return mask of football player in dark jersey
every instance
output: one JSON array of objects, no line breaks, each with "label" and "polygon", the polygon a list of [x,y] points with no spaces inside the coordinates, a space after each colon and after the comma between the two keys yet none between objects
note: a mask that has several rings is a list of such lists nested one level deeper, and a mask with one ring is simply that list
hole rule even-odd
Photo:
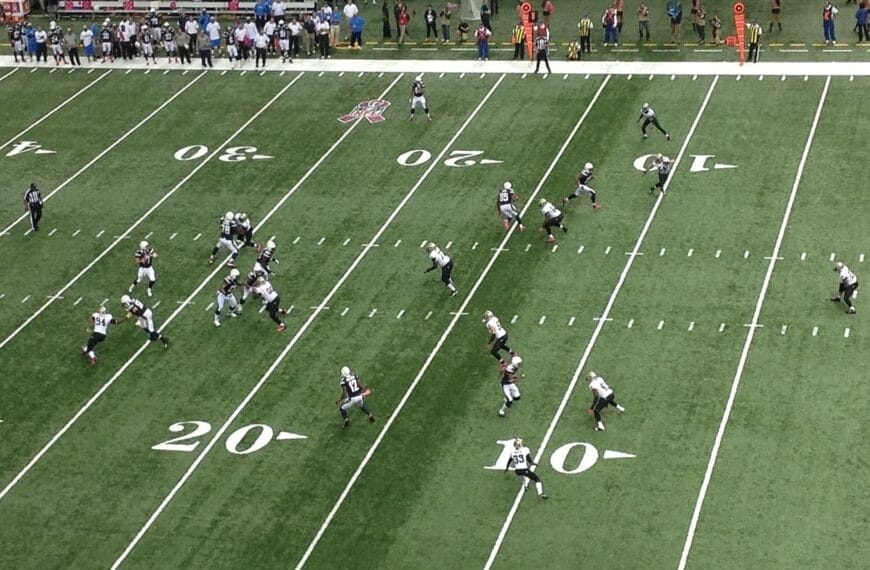
[{"label": "football player in dark jersey", "polygon": [[410,112],[409,121],[414,119],[416,107],[421,106],[424,110],[427,116],[427,121],[431,122],[432,118],[430,112],[425,95],[425,90],[426,86],[423,82],[422,75],[418,75],[414,80],[411,87],[411,96],[409,100],[410,106]]},{"label": "football player in dark jersey", "polygon": [[347,410],[355,406],[360,407],[361,411],[367,415],[369,422],[374,423],[375,419],[372,413],[366,405],[364,398],[371,393],[369,389],[362,385],[359,376],[351,371],[348,366],[343,366],[340,371],[341,375],[340,384],[342,390],[342,394],[336,404],[338,404],[340,413],[343,419],[343,428],[348,429],[350,425],[350,420],[347,414]]},{"label": "football player in dark jersey", "polygon": [[121,298],[121,304],[128,313],[128,317],[134,315],[137,319],[137,325],[141,328],[148,334],[151,341],[161,340],[164,350],[169,349],[169,339],[156,330],[151,309],[145,306],[143,302],[124,294]]}]

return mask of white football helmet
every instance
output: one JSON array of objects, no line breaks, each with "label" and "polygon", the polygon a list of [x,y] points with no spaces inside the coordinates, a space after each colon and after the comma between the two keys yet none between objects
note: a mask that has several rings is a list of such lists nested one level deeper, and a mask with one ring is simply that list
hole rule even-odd
[{"label": "white football helmet", "polygon": [[494,315],[493,311],[488,310],[484,312],[483,317],[483,321],[485,322],[492,318]]},{"label": "white football helmet", "polygon": [[125,306],[131,303],[131,298],[130,296],[125,294],[124,296],[123,294],[120,300],[120,303]]},{"label": "white football helmet", "polygon": [[512,365],[516,368],[518,368],[523,362],[522,358],[516,355],[511,358],[511,365]]},{"label": "white football helmet", "polygon": [[351,372],[350,368],[346,366],[342,366],[340,370],[340,373],[342,377],[350,376]]},{"label": "white football helmet", "polygon": [[144,240],[139,243],[139,245],[140,249],[144,249],[148,248],[149,244],[148,241]]},{"label": "white football helmet", "polygon": [[839,272],[844,266],[845,265],[841,262],[838,262],[834,265],[833,269],[835,272]]},{"label": "white football helmet", "polygon": [[646,103],[643,103],[642,107],[644,110],[648,108],[649,108],[649,104],[645,102]]},{"label": "white football helmet", "polygon": [[267,240],[266,247],[268,249],[274,249],[276,248],[276,244],[274,241],[270,240],[268,242]]},{"label": "white football helmet", "polygon": [[101,314],[105,314],[107,310],[105,306],[100,306],[98,312]]},{"label": "white football helmet", "polygon": [[515,449],[519,449],[523,446],[524,442],[522,438],[517,437],[516,439],[515,437],[513,444]]},{"label": "white football helmet", "polygon": [[227,211],[225,215],[225,219],[229,220],[233,220],[234,219],[234,215],[233,212],[229,211]]},{"label": "white football helmet", "polygon": [[508,190],[512,189],[512,183],[508,181],[506,181],[503,186],[504,189]]},{"label": "white football helmet", "polygon": [[663,157],[663,156],[661,153],[657,153],[656,157],[656,161],[657,160],[661,161]]},{"label": "white football helmet", "polygon": [[230,277],[235,279],[239,277],[241,275],[240,274],[239,270],[234,268],[235,269],[231,269],[230,273]]},{"label": "white football helmet", "polygon": [[266,279],[262,276],[258,276],[260,277],[257,277],[256,282],[255,282],[257,286],[264,285],[262,284],[266,283]]},{"label": "white football helmet", "polygon": [[437,247],[435,243],[433,242],[429,242],[426,247],[426,250],[430,252],[435,250]]},{"label": "white football helmet", "polygon": [[244,222],[247,218],[247,215],[244,213],[236,213],[235,216],[236,221],[240,222]]},{"label": "white football helmet", "polygon": [[543,206],[547,204],[547,200],[545,198],[541,198],[539,201],[539,206],[543,207]]},{"label": "white football helmet", "polygon": [[596,372],[592,371],[590,371],[587,377],[590,382],[598,376]]},{"label": "white football helmet", "polygon": [[170,26],[169,22],[165,22],[163,25],[164,28],[169,28]]},{"label": "white football helmet", "polygon": [[591,162],[587,162],[586,164],[585,162],[584,168],[587,170],[591,170],[594,168],[592,163]]}]

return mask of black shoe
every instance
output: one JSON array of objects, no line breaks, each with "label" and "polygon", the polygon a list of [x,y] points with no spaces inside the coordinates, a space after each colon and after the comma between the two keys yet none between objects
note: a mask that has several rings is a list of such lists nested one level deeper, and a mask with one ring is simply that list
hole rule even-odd
[{"label": "black shoe", "polygon": [[374,416],[373,415],[369,415],[371,416],[368,416],[368,421],[371,423],[375,423],[376,420]]},{"label": "black shoe", "polygon": [[168,350],[169,349],[170,343],[169,339],[166,338],[162,338],[162,343],[164,350]]},{"label": "black shoe", "polygon": [[838,297],[833,297],[829,300],[836,303],[841,301],[842,300]]},{"label": "black shoe", "polygon": [[345,430],[349,429],[350,425],[350,421],[349,419],[345,419],[343,425],[343,429]]},{"label": "black shoe", "polygon": [[561,227],[561,228],[565,234],[566,232],[567,234],[568,230],[566,227]]},{"label": "black shoe", "polygon": [[542,500],[546,500],[550,497],[547,496],[549,495],[543,494],[538,497]]}]

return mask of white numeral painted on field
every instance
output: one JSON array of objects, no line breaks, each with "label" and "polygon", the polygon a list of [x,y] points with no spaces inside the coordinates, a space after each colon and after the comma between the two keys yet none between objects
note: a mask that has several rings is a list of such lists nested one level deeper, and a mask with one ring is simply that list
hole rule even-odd
[{"label": "white numeral painted on field", "polygon": [[32,151],[37,155],[48,154],[55,154],[56,151],[45,149],[35,141],[20,141],[14,145],[6,155],[8,157],[17,155]]},{"label": "white numeral painted on field", "polygon": [[[244,161],[248,159],[257,160],[271,159],[275,157],[269,155],[257,154],[257,147],[249,146],[237,146],[228,148],[217,158],[222,161],[231,163]],[[189,161],[198,159],[204,157],[209,151],[208,147],[204,145],[191,145],[177,150],[174,155],[175,159],[181,161]]]},{"label": "white numeral painted on field", "polygon": [[[502,163],[504,161],[484,158],[475,159],[481,156],[486,151],[474,150],[455,150],[450,153],[449,158],[445,159],[443,164],[452,167],[464,167],[477,165],[496,164]],[[432,158],[431,152],[423,149],[415,149],[406,152],[398,156],[396,160],[400,165],[407,166],[419,166],[424,164]]]},{"label": "white numeral painted on field", "polygon": [[[263,449],[273,440],[285,440],[306,439],[306,436],[289,432],[280,432],[276,435],[272,427],[264,424],[251,424],[237,429],[228,436],[225,442],[225,448],[231,453],[238,455],[247,455]],[[178,422],[170,425],[168,429],[173,433],[179,433],[192,430],[177,437],[172,438],[152,446],[153,450],[168,451],[192,452],[199,446],[203,437],[211,431],[212,427],[209,422],[193,420]],[[247,442],[248,435],[256,432],[256,436],[251,442]]]},{"label": "white numeral painted on field", "polygon": [[[623,452],[611,450],[605,450],[602,455],[593,444],[584,442],[572,442],[561,446],[552,452],[550,459],[550,465],[555,471],[567,475],[576,475],[587,471],[597,463],[600,457],[604,459],[613,459],[634,458],[635,455]],[[502,447],[500,454],[493,465],[485,466],[484,469],[493,470],[505,470],[510,460],[514,440],[497,440],[496,443]],[[583,453],[578,462],[572,456],[572,451],[577,448],[583,448]]]}]

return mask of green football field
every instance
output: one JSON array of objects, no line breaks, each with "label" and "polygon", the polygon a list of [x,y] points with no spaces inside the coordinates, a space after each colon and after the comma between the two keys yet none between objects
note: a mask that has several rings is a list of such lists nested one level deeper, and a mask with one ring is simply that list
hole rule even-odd
[{"label": "green football field", "polygon": [[[868,77],[683,75],[675,71],[645,75],[425,74],[434,121],[407,120],[410,74],[312,72],[238,73],[19,70],[0,73],[0,190],[2,194],[0,308],[0,568],[762,568],[865,568],[868,559],[867,358],[864,294],[856,296],[856,316],[829,300],[838,285],[833,262],[842,261],[862,279],[870,243],[861,103],[870,85]],[[240,317],[212,325],[216,288],[230,269],[208,261],[224,211],[247,212],[260,242],[275,236],[278,263],[272,281],[289,313],[281,334],[253,299]],[[166,352],[130,321],[111,327],[94,367],[82,356],[89,316],[102,305],[121,318],[120,298],[136,275],[133,253],[144,238],[159,252],[154,298],[136,290],[172,344]],[[501,419],[500,369],[486,349],[485,310],[499,316],[523,362],[522,400]],[[594,162],[600,211],[582,197],[564,208],[567,232],[546,243],[538,199],[560,203],[584,162]],[[374,425],[354,408],[344,432],[336,403],[341,365],[351,366],[370,388]],[[505,468],[505,448],[517,436],[531,448],[550,500],[542,502]],[[607,430],[594,432],[585,377],[592,369],[608,380],[627,413],[603,412]],[[495,193],[507,180],[520,194],[527,231],[505,231],[495,211]],[[428,269],[427,241],[434,241],[454,259],[455,298]],[[32,233],[20,200],[31,181],[48,197],[39,231]],[[656,173],[641,175],[657,152],[676,161],[665,195],[648,193]],[[645,141],[635,120],[644,101],[654,106],[672,141],[653,129]],[[338,119],[374,99],[381,114]],[[256,253],[245,247],[237,262],[249,272]]]}]

